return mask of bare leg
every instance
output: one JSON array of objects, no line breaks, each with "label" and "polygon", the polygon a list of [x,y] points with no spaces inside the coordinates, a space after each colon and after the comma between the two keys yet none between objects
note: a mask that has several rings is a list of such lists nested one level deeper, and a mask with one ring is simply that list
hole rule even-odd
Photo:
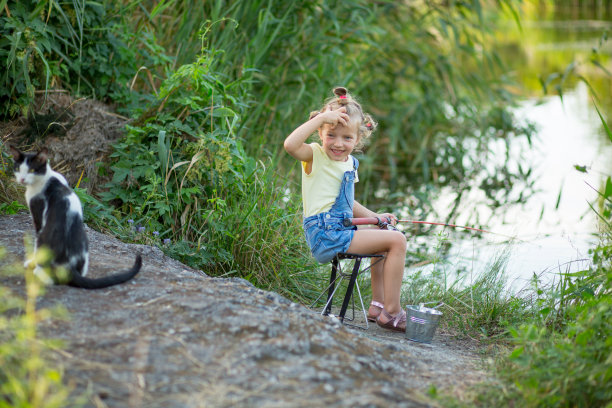
[{"label": "bare leg", "polygon": [[[377,230],[367,229],[356,231],[350,246],[348,252],[359,254],[372,253],[386,253],[386,258],[382,268],[382,274],[374,275],[373,282],[373,296],[380,296],[380,285],[382,279],[382,288],[383,303],[387,312],[393,315],[398,313],[402,310],[400,302],[400,293],[404,270],[406,250],[406,239],[402,232],[386,230]],[[377,273],[377,271],[373,271],[373,275]],[[380,280],[379,275],[383,275]]]},{"label": "bare leg", "polygon": [[[373,265],[370,270],[371,278],[372,300],[379,303],[384,304],[384,292],[383,275],[384,265],[385,259],[373,258],[371,261]],[[382,310],[378,307],[371,304],[367,313],[371,316],[377,316]],[[386,252],[381,254],[387,256]]]}]

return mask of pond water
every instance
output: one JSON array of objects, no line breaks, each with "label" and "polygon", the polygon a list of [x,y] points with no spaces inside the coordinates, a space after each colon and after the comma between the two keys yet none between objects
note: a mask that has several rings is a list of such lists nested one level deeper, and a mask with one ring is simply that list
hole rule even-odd
[{"label": "pond water", "polygon": [[[604,30],[610,29],[609,14],[594,10],[577,13],[572,8],[560,9],[555,12],[537,7],[523,17],[523,33],[509,25],[502,28],[504,34],[500,40],[503,60],[514,61],[515,75],[527,96],[515,110],[517,117],[535,123],[537,131],[530,147],[525,140],[513,141],[511,152],[531,168],[535,177],[534,192],[521,204],[493,210],[484,204],[484,194],[474,187],[462,202],[456,224],[467,225],[474,219],[487,230],[503,235],[483,234],[481,238],[465,238],[468,234],[449,233],[451,248],[446,257],[445,270],[465,270],[476,276],[507,248],[508,257],[506,268],[512,288],[522,288],[534,274],[549,282],[556,278],[559,272],[578,271],[588,267],[588,251],[596,243],[597,220],[588,203],[596,206],[597,192],[605,177],[612,174],[612,144],[604,132],[587,85],[582,82],[565,84],[563,100],[557,96],[543,96],[537,75],[547,75],[543,68],[562,71],[573,61],[578,61],[577,66],[597,43]],[[594,78],[591,84],[600,98],[597,105],[605,117],[610,117],[610,78],[583,64],[581,73],[587,72]],[[435,204],[435,213],[427,220],[438,221],[451,209],[456,193],[444,190]],[[435,235],[411,239],[432,246],[437,246]],[[509,53],[503,56],[503,49],[511,50],[524,58],[513,58]],[[576,170],[575,166],[586,166],[586,173]],[[599,52],[605,55],[608,48],[605,43]],[[510,247],[508,236],[517,237]],[[600,2],[609,12],[609,2]],[[409,268],[407,272],[412,273],[415,268]]]}]

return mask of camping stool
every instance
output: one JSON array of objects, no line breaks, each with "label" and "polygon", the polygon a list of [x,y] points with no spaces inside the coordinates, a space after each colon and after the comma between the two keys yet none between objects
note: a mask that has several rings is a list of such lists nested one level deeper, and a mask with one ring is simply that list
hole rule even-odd
[{"label": "camping stool", "polygon": [[[331,262],[332,266],[331,270],[329,286],[319,295],[312,305],[316,304],[325,292],[327,292],[327,301],[321,314],[326,316],[331,313],[333,298],[340,285],[335,285],[338,280],[348,279],[348,284],[342,305],[338,316],[341,322],[344,323],[345,316],[349,303],[352,297],[352,317],[345,320],[354,321],[355,317],[355,300],[352,295],[355,287],[360,300],[365,322],[365,329],[369,328],[366,309],[364,305],[357,279],[358,275],[369,270],[375,264],[383,260],[385,255],[373,254],[357,254],[341,252],[337,254]],[[342,271],[342,265],[340,261],[345,259],[354,260],[354,264],[351,273]],[[379,258],[374,262],[370,260],[370,265],[360,271],[361,263],[364,258]]]}]

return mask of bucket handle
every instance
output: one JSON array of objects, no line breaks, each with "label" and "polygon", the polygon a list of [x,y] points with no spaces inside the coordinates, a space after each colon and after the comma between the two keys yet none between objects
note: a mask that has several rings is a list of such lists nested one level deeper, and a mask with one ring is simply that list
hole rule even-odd
[{"label": "bucket handle", "polygon": [[[436,303],[436,301],[430,301],[432,302],[427,302],[419,303],[419,309],[422,306],[428,305],[429,304]],[[433,309],[437,309],[437,308],[442,306],[446,304],[445,303],[441,301],[437,304],[437,305],[433,307]]]}]

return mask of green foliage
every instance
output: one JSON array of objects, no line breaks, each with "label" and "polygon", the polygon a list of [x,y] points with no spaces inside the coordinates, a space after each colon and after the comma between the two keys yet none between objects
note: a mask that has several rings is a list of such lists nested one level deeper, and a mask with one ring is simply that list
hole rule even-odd
[{"label": "green foliage", "polygon": [[[36,297],[41,295],[43,289],[33,273],[33,264],[25,270],[26,284],[26,298],[13,294],[8,288],[0,287],[0,407],[22,407],[26,408],[47,407],[81,406],[83,402],[70,397],[70,388],[63,383],[63,369],[51,363],[47,354],[51,349],[57,349],[61,346],[58,342],[42,338],[37,334],[37,327],[40,322],[61,316],[62,312],[60,309],[53,310],[36,308]],[[3,266],[0,271],[3,275],[23,273],[23,268]],[[39,251],[36,260],[42,260],[46,255]],[[4,257],[4,249],[0,247],[0,258]]]},{"label": "green foliage", "polygon": [[220,54],[212,48],[204,48],[194,62],[178,67],[161,85],[157,101],[129,127],[126,137],[116,144],[111,167],[113,178],[102,198],[115,204],[120,213],[133,221],[117,232],[125,239],[159,244],[173,257],[214,275],[235,275],[244,277],[261,287],[276,290],[290,297],[301,298],[304,292],[296,277],[296,271],[309,264],[301,232],[301,214],[296,199],[285,199],[287,188],[267,161],[256,161],[245,153],[241,139],[235,135],[249,101],[244,81],[227,82],[225,77],[213,69]]},{"label": "green foliage", "polygon": [[[534,129],[517,121],[508,110],[516,98],[505,89],[511,82],[497,56],[487,45],[490,32],[487,13],[492,8],[483,1],[442,3],[435,1],[411,2],[350,0],[286,1],[255,0],[251,1],[211,1],[207,2],[168,0],[162,4],[148,0],[128,4],[131,26],[151,29],[180,63],[188,62],[202,45],[193,34],[202,21],[217,21],[209,30],[208,42],[212,48],[223,52],[211,62],[224,78],[248,81],[248,91],[258,103],[250,105],[249,115],[242,118],[236,134],[247,141],[245,148],[250,157],[275,156],[282,151],[282,140],[330,95],[333,86],[344,85],[360,97],[368,111],[372,111],[381,124],[363,160],[359,186],[366,203],[376,189],[387,187],[392,191],[391,200],[410,197],[417,211],[427,212],[433,189],[423,189],[424,194],[413,194],[424,185],[448,185],[460,192],[475,178],[481,179],[493,205],[498,205],[502,198],[510,199],[510,190],[531,175],[509,169],[521,167],[504,164],[493,168],[484,166],[494,154],[487,143],[492,139],[510,140],[517,137],[530,137]],[[281,167],[290,158],[282,153],[279,158]],[[497,2],[513,8],[515,1]],[[387,169],[382,175],[379,163]]]},{"label": "green foliage", "polygon": [[26,208],[21,202],[23,202],[23,192],[18,189],[13,177],[12,170],[12,160],[4,144],[0,143],[0,213],[11,214]]},{"label": "green foliage", "polygon": [[438,256],[446,238],[442,235],[430,260],[434,264],[431,272],[420,271],[406,275],[402,289],[402,303],[416,305],[427,302],[430,307],[440,304],[439,308],[444,314],[443,324],[456,330],[461,334],[484,340],[496,339],[503,341],[508,337],[509,327],[520,323],[528,315],[525,309],[526,300],[508,292],[505,270],[512,246],[507,247],[490,262],[481,273],[474,275],[467,271],[458,271]]},{"label": "green foliage", "polygon": [[610,350],[612,346],[612,299],[609,294],[603,297],[592,297],[579,306],[570,308],[568,324],[561,333],[550,332],[544,327],[528,324],[512,332],[517,345],[511,354],[504,376],[507,382],[516,384],[516,391],[520,396],[522,406],[561,406],[604,407],[612,401],[612,362],[610,358]]},{"label": "green foliage", "polygon": [[16,201],[13,201],[9,203],[0,203],[0,214],[10,215],[15,214],[21,211],[28,210],[28,208],[20,203]]},{"label": "green foliage", "polygon": [[[139,36],[123,31],[125,27],[119,25],[121,15],[112,6],[112,2],[42,0],[5,1],[5,6],[0,15],[0,59],[8,62],[0,84],[0,101],[2,108],[0,115],[10,117],[20,114],[26,115],[30,112],[37,90],[46,92],[52,88],[60,87],[70,90],[73,95],[89,95],[102,101],[110,96],[118,102],[129,103],[136,95],[130,94],[127,84],[136,71],[138,63],[152,65],[167,60],[160,48],[155,45],[155,39],[145,32]],[[137,42],[145,51],[138,53]]]},{"label": "green foliage", "polygon": [[[511,329],[514,348],[507,358],[499,363],[499,376],[503,381],[491,387],[479,397],[481,406],[502,405],[511,405],[531,407],[609,407],[612,403],[612,284],[612,178],[608,176],[598,192],[599,205],[590,207],[599,216],[601,230],[599,243],[592,251],[592,264],[587,270],[571,273],[562,273],[562,279],[547,291],[535,286],[535,300],[531,305],[532,317],[526,322]],[[612,133],[600,113],[600,118],[608,135],[612,141]]]}]

